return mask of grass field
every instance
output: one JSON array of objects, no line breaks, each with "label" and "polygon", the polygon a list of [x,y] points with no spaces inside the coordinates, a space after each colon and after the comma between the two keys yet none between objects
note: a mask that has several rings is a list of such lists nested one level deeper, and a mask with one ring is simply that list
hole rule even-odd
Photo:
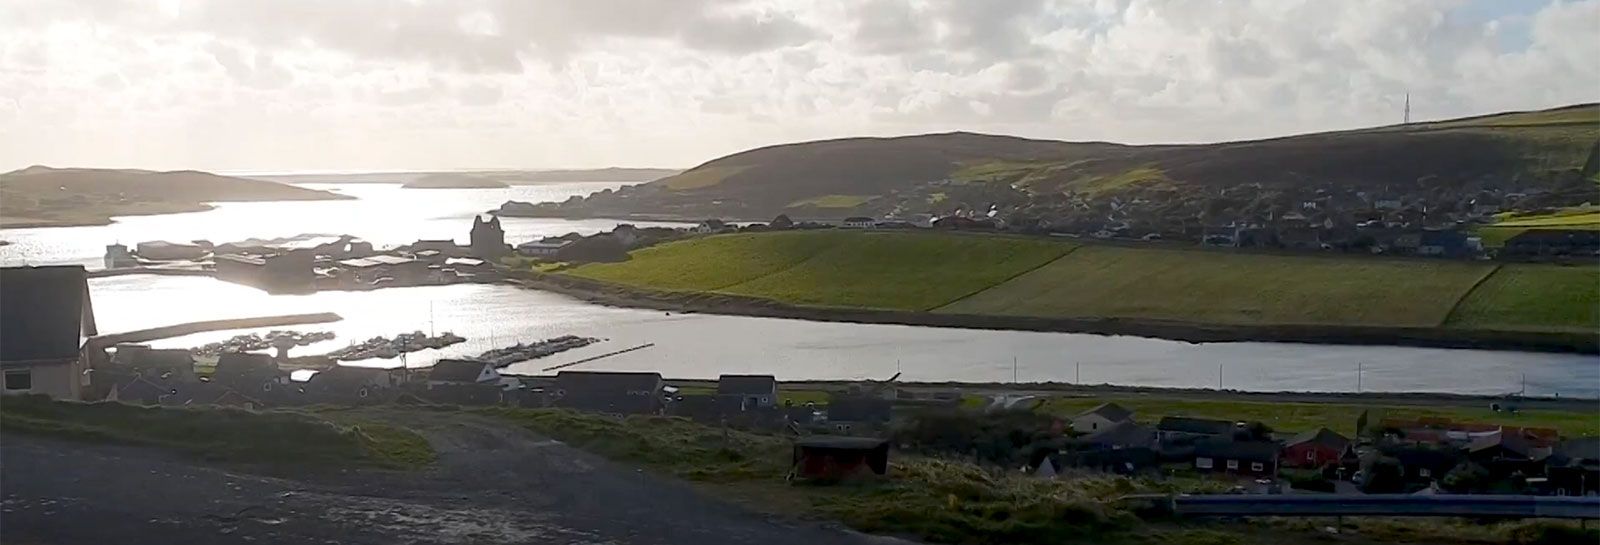
[{"label": "grass field", "polygon": [[1496,413],[1487,407],[1475,408],[1440,406],[1434,407],[1412,406],[1381,406],[1360,404],[1261,402],[1226,400],[1188,400],[1141,396],[1113,397],[1051,398],[1041,410],[1065,416],[1075,415],[1106,402],[1114,402],[1135,412],[1135,420],[1154,425],[1162,416],[1183,416],[1230,420],[1260,421],[1280,432],[1296,433],[1326,427],[1347,436],[1353,436],[1357,419],[1363,410],[1370,410],[1369,419],[1374,422],[1381,418],[1414,419],[1420,417],[1442,417],[1457,420],[1504,425],[1554,428],[1566,436],[1590,436],[1600,434],[1600,422],[1591,411],[1526,411],[1518,414]]},{"label": "grass field", "polygon": [[1478,228],[1477,232],[1486,247],[1497,248],[1503,246],[1507,240],[1530,229],[1563,229],[1600,230],[1600,206],[1586,206],[1562,209],[1547,214],[1527,215],[1501,215],[1496,223]]},{"label": "grass field", "polygon": [[1056,317],[1121,317],[1232,324],[1352,324],[1382,326],[1436,326],[1442,323],[1454,305],[1493,266],[1473,263],[1235,254],[1201,251],[1086,246],[1065,258],[956,303],[937,309],[941,312]]},{"label": "grass field", "polygon": [[881,232],[877,233],[829,233],[822,236],[831,240],[827,250],[793,267],[717,291],[725,293],[761,297],[793,304],[907,310],[928,310],[993,285],[1058,258],[1073,248],[1071,244],[1055,241],[1011,238],[930,236],[902,233]]},{"label": "grass field", "polygon": [[755,279],[793,266],[819,253],[836,241],[824,234],[804,232],[786,232],[759,235],[747,234],[706,237],[674,242],[636,251],[628,262],[587,264],[571,269],[567,274],[614,283],[662,290],[711,291]]},{"label": "grass field", "polygon": [[720,184],[727,178],[739,173],[749,167],[733,166],[704,166],[666,178],[662,183],[673,190],[689,190],[710,187]]},{"label": "grass field", "polygon": [[55,401],[39,396],[7,397],[0,414],[6,432],[53,436],[74,440],[131,444],[169,448],[211,460],[268,464],[306,464],[336,466],[374,466],[390,468],[411,468],[431,463],[435,455],[424,439],[411,431],[382,424],[338,425],[311,414],[289,411],[249,411],[227,408],[176,408],[140,407],[116,403],[84,403]]},{"label": "grass field", "polygon": [[853,208],[872,200],[873,196],[831,194],[789,203],[788,208],[802,207],[831,208]]},{"label": "grass field", "polygon": [[1447,325],[1454,327],[1514,330],[1536,329],[1543,330],[1554,329],[1584,332],[1600,332],[1600,269],[1593,267],[1566,267],[1539,265],[1509,264],[1503,266],[1466,297],[1450,316]]}]

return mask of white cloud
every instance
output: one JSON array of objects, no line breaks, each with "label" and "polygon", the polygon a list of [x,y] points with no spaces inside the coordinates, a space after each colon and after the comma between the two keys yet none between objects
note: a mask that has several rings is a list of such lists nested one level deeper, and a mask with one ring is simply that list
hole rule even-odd
[{"label": "white cloud", "polygon": [[14,0],[0,4],[0,170],[34,163],[222,169],[444,168],[520,166],[689,165],[745,148],[801,139],[967,130],[1061,139],[1148,142],[1227,140],[1394,122],[1407,91],[1418,117],[1431,118],[1596,101],[1600,91],[1600,0],[1563,1],[1513,9],[1492,0],[1261,0],[1209,3],[1174,0],[732,0],[533,2],[514,0],[167,1],[156,7],[136,0]]}]

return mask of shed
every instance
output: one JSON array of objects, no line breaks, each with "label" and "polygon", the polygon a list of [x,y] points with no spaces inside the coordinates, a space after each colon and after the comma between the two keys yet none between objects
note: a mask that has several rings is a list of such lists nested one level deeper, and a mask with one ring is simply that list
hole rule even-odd
[{"label": "shed", "polygon": [[773,375],[721,375],[718,380],[717,395],[739,398],[741,406],[745,409],[765,408],[775,406],[777,401],[777,383]]},{"label": "shed", "polygon": [[1282,455],[1282,462],[1286,467],[1319,468],[1332,464],[1338,464],[1352,453],[1350,440],[1326,427],[1298,434],[1285,443]]},{"label": "shed", "polygon": [[819,435],[799,438],[794,442],[791,474],[797,478],[833,480],[854,476],[875,475],[887,475],[889,445],[887,440],[877,438]]},{"label": "shed", "polygon": [[555,406],[582,411],[618,414],[658,414],[662,408],[662,390],[664,385],[660,373],[649,372],[563,371],[557,374],[554,394]]}]

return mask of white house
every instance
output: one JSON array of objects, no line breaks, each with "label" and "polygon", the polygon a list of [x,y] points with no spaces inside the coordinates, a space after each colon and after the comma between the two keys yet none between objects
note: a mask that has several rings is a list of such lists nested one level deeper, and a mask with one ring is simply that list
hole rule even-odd
[{"label": "white house", "polygon": [[1111,428],[1119,423],[1132,421],[1133,412],[1114,403],[1105,403],[1075,416],[1071,419],[1072,430],[1079,433],[1090,433]]},{"label": "white house", "polygon": [[84,267],[74,266],[12,267],[0,269],[0,340],[0,369],[3,373],[3,394],[41,394],[58,399],[81,400],[91,377],[82,347],[86,338],[97,334]]},{"label": "white house", "polygon": [[843,228],[854,229],[871,229],[875,227],[877,222],[873,217],[846,217],[841,224]]}]

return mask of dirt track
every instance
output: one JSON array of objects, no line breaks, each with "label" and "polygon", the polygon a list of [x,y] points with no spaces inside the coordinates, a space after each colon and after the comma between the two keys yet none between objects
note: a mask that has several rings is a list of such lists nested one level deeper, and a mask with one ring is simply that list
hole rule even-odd
[{"label": "dirt track", "polygon": [[889,543],[894,541],[811,524],[772,520],[698,494],[688,486],[606,461],[562,444],[470,415],[406,413],[407,422],[426,435],[441,456],[434,469],[407,473],[362,470],[291,478],[263,477],[150,449],[62,442],[8,434],[0,444],[0,539],[7,543],[60,545],[257,543],[268,544],[372,543],[379,544],[529,543],[556,544],[740,544]]}]

